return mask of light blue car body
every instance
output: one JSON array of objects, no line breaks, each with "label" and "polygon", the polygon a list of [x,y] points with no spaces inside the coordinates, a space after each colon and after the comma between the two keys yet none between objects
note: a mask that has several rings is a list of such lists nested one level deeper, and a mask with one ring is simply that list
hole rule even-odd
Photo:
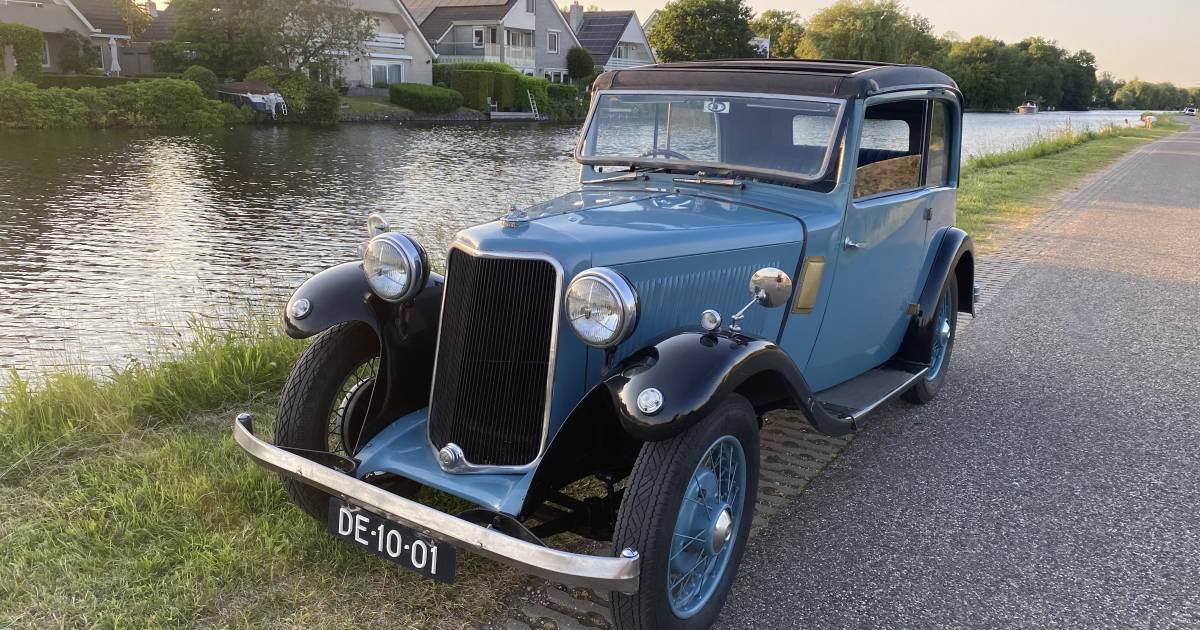
[{"label": "light blue car body", "polygon": [[[958,161],[951,160],[948,184],[858,200],[851,199],[857,152],[867,105],[897,95],[848,100],[845,128],[837,142],[845,148],[835,186],[828,192],[747,180],[742,187],[682,183],[678,175],[651,173],[635,181],[590,183],[613,175],[581,167],[581,189],[524,210],[530,219],[515,226],[497,221],[462,230],[455,240],[481,252],[533,252],[554,258],[568,280],[589,267],[606,266],[623,274],[636,288],[641,308],[636,330],[616,348],[611,366],[672,331],[695,326],[702,310],[714,309],[728,317],[751,301],[746,284],[751,273],[762,267],[782,268],[799,283],[802,260],[824,259],[826,268],[811,310],[750,308],[741,324],[743,335],[774,341],[788,354],[814,392],[829,388],[883,364],[898,352],[946,229],[954,224]],[[393,421],[357,453],[359,477],[380,473],[394,473],[498,512],[514,515],[520,512],[537,469],[536,464],[513,473],[458,474],[442,471],[426,431],[428,406]],[[559,330],[549,433],[551,442],[578,402],[605,377],[604,351],[586,346],[566,326]],[[940,90],[906,91],[905,98],[943,98],[955,121],[962,120],[958,100]],[[958,122],[948,135],[951,156],[959,156]]]}]

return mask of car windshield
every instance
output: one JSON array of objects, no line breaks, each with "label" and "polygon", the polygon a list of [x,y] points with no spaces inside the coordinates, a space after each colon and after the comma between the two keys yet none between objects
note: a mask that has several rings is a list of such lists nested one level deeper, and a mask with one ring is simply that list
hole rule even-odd
[{"label": "car windshield", "polygon": [[696,171],[728,171],[755,176],[805,181],[820,179],[830,161],[844,102],[813,97],[782,97],[688,93],[639,93],[603,92],[598,95],[579,153],[580,161],[586,164],[616,164]]}]

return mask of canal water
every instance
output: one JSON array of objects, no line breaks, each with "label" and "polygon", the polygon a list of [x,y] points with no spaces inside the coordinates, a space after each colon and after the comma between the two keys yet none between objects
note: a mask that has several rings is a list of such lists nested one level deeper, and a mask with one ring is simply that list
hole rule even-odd
[{"label": "canal water", "polygon": [[[291,289],[317,270],[353,258],[366,233],[362,223],[368,212],[382,212],[394,225],[418,239],[438,262],[456,230],[496,217],[511,205],[528,205],[574,188],[578,168],[571,158],[577,126],[522,124],[428,126],[346,125],[328,131],[295,127],[239,127],[230,131],[190,135],[124,130],[0,133],[0,372],[13,368],[26,375],[68,363],[120,367],[165,341],[194,317],[218,319],[259,309],[275,314]],[[1034,115],[968,114],[964,134],[964,155],[1001,151],[1070,125],[1076,130],[1120,123],[1132,112],[1089,112]]]}]

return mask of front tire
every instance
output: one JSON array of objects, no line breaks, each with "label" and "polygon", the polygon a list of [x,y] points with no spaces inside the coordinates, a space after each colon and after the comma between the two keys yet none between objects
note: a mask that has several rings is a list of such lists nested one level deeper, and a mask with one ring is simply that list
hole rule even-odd
[{"label": "front tire", "polygon": [[[300,357],[285,383],[279,403],[276,421],[275,442],[281,446],[333,453],[349,457],[360,446],[358,433],[362,427],[378,367],[379,343],[373,331],[365,325],[358,323],[345,323],[333,327],[319,334]],[[282,477],[286,493],[302,510],[322,522],[326,520],[330,495],[293,479]]]},{"label": "front tire", "polygon": [[958,284],[956,275],[951,274],[945,284],[939,297],[930,335],[930,368],[925,377],[902,395],[904,399],[915,404],[925,404],[934,398],[943,385],[948,370],[956,336],[958,309]]},{"label": "front tire", "polygon": [[622,501],[614,533],[615,552],[631,547],[641,554],[641,575],[638,591],[631,595],[612,593],[612,608],[616,630],[688,629],[710,627],[719,613],[731,587],[747,541],[755,507],[759,470],[758,426],[753,407],[740,395],[731,395],[704,418],[683,433],[665,441],[646,443],[640,451]]}]

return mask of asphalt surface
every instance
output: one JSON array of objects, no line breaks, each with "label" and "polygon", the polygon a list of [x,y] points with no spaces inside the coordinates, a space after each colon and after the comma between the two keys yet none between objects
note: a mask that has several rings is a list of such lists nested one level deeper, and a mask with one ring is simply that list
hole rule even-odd
[{"label": "asphalt surface", "polygon": [[1110,627],[1119,628],[1200,627],[1200,312],[1200,125],[1146,146],[1062,201],[1015,251],[1023,253],[983,312],[959,335],[946,385],[936,400],[921,408],[897,401],[882,410],[837,459],[752,542],[720,622],[724,628]]}]

